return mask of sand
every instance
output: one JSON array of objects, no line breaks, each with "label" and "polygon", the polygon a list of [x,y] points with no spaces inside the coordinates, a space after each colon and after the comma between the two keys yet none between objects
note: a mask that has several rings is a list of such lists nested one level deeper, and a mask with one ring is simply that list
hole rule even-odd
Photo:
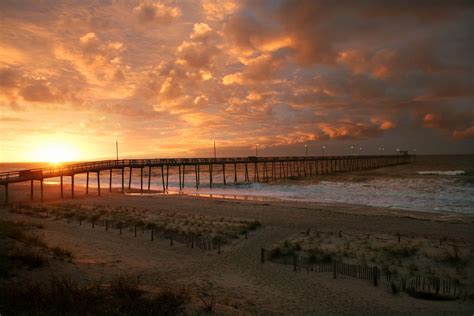
[{"label": "sand", "polygon": [[[268,262],[260,264],[260,247],[269,248],[306,229],[356,233],[416,235],[436,239],[445,238],[464,241],[472,248],[474,237],[474,217],[461,214],[418,212],[351,205],[273,201],[254,201],[215,199],[182,195],[125,195],[103,191],[102,197],[93,196],[94,192],[87,196],[81,191],[73,201],[68,197],[62,201],[52,197],[59,196],[57,187],[47,186],[44,205],[63,203],[149,209],[150,211],[234,218],[256,219],[262,223],[262,227],[251,233],[247,239],[242,238],[223,248],[220,256],[215,252],[206,252],[177,243],[172,248],[167,240],[150,241],[147,235],[139,235],[136,239],[132,233],[126,231],[121,235],[115,230],[94,229],[89,225],[74,223],[67,224],[65,220],[44,219],[11,213],[6,206],[0,210],[2,217],[18,221],[40,223],[45,227],[39,231],[51,246],[60,245],[73,253],[72,263],[52,262],[48,267],[26,272],[19,277],[45,279],[51,275],[65,274],[83,280],[106,279],[118,274],[139,275],[147,290],[154,291],[165,287],[178,288],[185,287],[195,296],[202,288],[216,297],[218,314],[371,314],[394,313],[436,314],[443,313],[470,314],[474,311],[473,301],[429,301],[412,298],[405,294],[393,295],[382,286],[376,287],[360,280],[343,277],[333,280],[331,273],[293,272],[292,267]],[[26,202],[28,194],[27,186],[17,186],[13,203]]]}]

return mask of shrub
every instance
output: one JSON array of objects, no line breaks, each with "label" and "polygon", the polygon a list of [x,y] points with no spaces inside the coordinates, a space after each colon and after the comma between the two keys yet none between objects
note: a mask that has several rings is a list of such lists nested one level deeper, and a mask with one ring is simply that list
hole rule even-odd
[{"label": "shrub", "polygon": [[259,221],[252,221],[254,222],[250,222],[248,225],[248,229],[251,230],[255,230],[262,225],[261,224]]},{"label": "shrub", "polygon": [[467,259],[460,256],[458,247],[454,244],[451,251],[447,250],[444,254],[445,255],[438,260],[442,262],[443,262],[457,266],[462,266],[466,265],[468,261]]},{"label": "shrub", "polygon": [[8,258],[15,261],[19,262],[21,265],[25,266],[29,269],[33,269],[38,268],[44,265],[46,261],[47,261],[45,257],[35,252],[25,248],[26,249],[17,249],[13,251],[8,254]]},{"label": "shrub", "polygon": [[413,290],[414,289],[407,289],[407,294],[414,298],[427,300],[438,301],[446,301],[453,300],[457,299],[455,297],[439,294]]},{"label": "shrub", "polygon": [[0,310],[7,315],[140,315],[176,315],[183,314],[185,306],[190,297],[183,291],[177,292],[168,290],[151,297],[145,297],[138,287],[138,283],[133,283],[124,282],[125,279],[113,280],[110,287],[105,287],[98,283],[86,284],[80,284],[68,278],[58,278],[54,277],[47,282],[33,282],[17,281],[0,283]]},{"label": "shrub", "polygon": [[394,283],[392,280],[391,285],[392,294],[395,295],[399,293],[399,289],[398,287],[395,283],[395,281]]},{"label": "shrub", "polygon": [[270,259],[274,259],[279,258],[282,254],[282,252],[280,248],[278,247],[276,248],[275,248],[271,250],[269,255]]},{"label": "shrub", "polygon": [[387,246],[382,248],[382,249],[389,257],[398,258],[406,258],[410,257],[414,255],[418,252],[419,248],[415,246],[403,245],[393,245],[391,246]]},{"label": "shrub", "polygon": [[57,258],[64,261],[70,261],[72,258],[72,254],[70,251],[63,248],[59,246],[55,246],[55,247],[50,248],[51,253]]}]

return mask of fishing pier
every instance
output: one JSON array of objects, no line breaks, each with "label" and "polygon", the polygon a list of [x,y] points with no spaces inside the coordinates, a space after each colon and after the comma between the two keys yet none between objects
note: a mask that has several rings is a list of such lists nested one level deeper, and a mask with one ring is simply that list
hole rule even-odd
[{"label": "fishing pier", "polygon": [[[179,189],[183,189],[185,184],[185,177],[191,177],[197,190],[201,185],[201,173],[207,173],[207,183],[202,183],[212,188],[213,184],[218,183],[226,185],[229,181],[237,182],[269,182],[298,177],[309,177],[379,168],[409,163],[413,160],[415,156],[406,154],[398,154],[400,155],[344,156],[260,157],[255,156],[228,158],[184,158],[162,159],[138,159],[108,160],[88,162],[64,164],[54,167],[20,170],[0,173],[0,183],[4,188],[4,203],[9,204],[9,186],[16,183],[30,182],[30,199],[34,201],[34,184],[40,182],[40,198],[42,202],[44,196],[43,183],[45,179],[59,178],[60,190],[60,197],[64,199],[64,177],[70,177],[70,184],[71,188],[70,197],[75,198],[75,176],[79,174],[86,174],[86,194],[89,194],[89,174],[95,174],[97,183],[97,194],[101,196],[101,175],[109,181],[108,191],[112,192],[113,171],[118,169],[121,176],[120,192],[124,193],[132,189],[133,170],[140,169],[140,192],[144,192],[144,184],[149,191],[152,181],[158,181],[159,185],[164,193],[168,190],[170,171],[178,175]],[[158,179],[152,179],[152,170],[156,172],[157,168],[159,172]],[[148,172],[144,177],[144,170]]]}]

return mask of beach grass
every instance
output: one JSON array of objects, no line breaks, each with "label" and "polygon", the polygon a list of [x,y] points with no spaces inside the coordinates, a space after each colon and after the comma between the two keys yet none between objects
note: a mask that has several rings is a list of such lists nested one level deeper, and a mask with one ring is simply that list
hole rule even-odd
[{"label": "beach grass", "polygon": [[89,205],[85,206],[77,204],[65,204],[56,206],[52,205],[48,206],[41,206],[27,205],[10,208],[10,212],[41,218],[47,218],[64,219],[68,222],[86,222],[95,224],[106,225],[112,229],[128,230],[132,230],[136,227],[160,231],[166,234],[202,236],[214,240],[219,240],[222,244],[231,243],[233,240],[243,236],[247,237],[249,233],[258,229],[262,224],[256,220],[237,218],[219,217],[200,214],[202,215],[168,212],[158,209],[153,210],[149,209],[142,209],[118,207],[113,208],[97,205]]},{"label": "beach grass", "polygon": [[462,240],[437,240],[422,236],[413,235],[407,236],[401,236],[397,234],[365,234],[358,232],[320,231],[308,230],[289,237],[280,243],[274,245],[270,251],[270,259],[276,259],[280,257],[299,255],[306,257],[312,262],[326,262],[335,261],[366,266],[377,266],[381,268],[382,272],[396,277],[403,275],[412,276],[419,275],[429,277],[439,277],[452,279],[467,285],[474,285],[474,276],[469,268],[473,265],[471,249],[468,243]]}]

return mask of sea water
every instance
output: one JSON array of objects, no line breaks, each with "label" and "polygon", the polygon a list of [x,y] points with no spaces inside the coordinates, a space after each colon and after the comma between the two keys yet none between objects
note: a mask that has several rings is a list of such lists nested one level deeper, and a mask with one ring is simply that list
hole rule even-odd
[{"label": "sea water", "polygon": [[[213,168],[213,187],[209,187],[209,174],[207,166],[201,166],[200,187],[196,190],[194,167],[186,167],[185,188],[179,191],[179,182],[176,168],[170,168],[168,192],[173,193],[181,192],[185,194],[243,199],[276,199],[292,201],[343,203],[401,209],[429,211],[474,213],[474,155],[454,155],[450,156],[418,156],[414,163],[362,171],[279,180],[266,183],[244,183],[244,167],[239,164],[237,172],[238,183],[234,183],[234,172],[232,164],[226,166],[226,185],[223,184],[222,166],[216,164]],[[162,190],[161,168],[152,168],[150,186],[151,190]],[[0,164],[1,171],[40,167],[40,164]],[[141,187],[140,178],[140,169],[133,169],[132,187],[136,189]],[[116,169],[113,173],[113,187],[121,187],[121,172]],[[109,183],[109,172],[103,171],[101,175],[101,187],[107,188]],[[85,184],[86,178],[85,174],[75,176],[76,185]],[[148,189],[148,169],[144,168],[143,188]],[[95,187],[97,183],[95,173],[90,173],[90,186]],[[249,164],[249,177],[253,180],[253,165]],[[45,183],[58,183],[59,179],[47,179]],[[125,173],[125,187],[128,187],[128,169]],[[65,183],[69,181],[66,176]]]}]

